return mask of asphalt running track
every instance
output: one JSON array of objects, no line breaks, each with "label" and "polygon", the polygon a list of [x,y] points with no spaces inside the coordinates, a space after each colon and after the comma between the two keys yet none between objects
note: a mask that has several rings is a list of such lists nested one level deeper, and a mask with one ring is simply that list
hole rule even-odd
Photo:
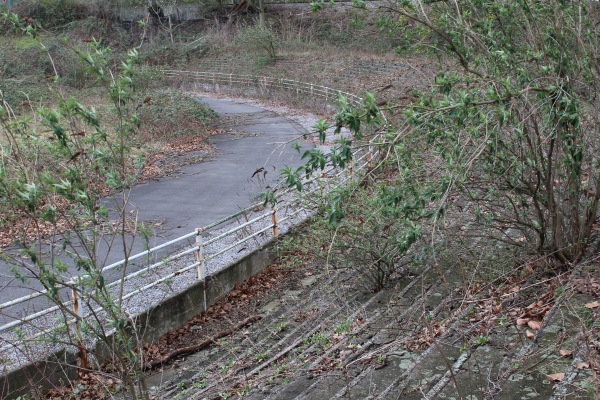
[{"label": "asphalt running track", "polygon": [[[281,168],[286,165],[299,165],[301,161],[299,153],[286,143],[304,133],[305,128],[297,122],[275,112],[244,101],[209,97],[198,97],[229,122],[227,127],[231,132],[213,136],[210,141],[216,151],[201,162],[182,167],[176,174],[135,186],[130,192],[129,207],[136,211],[138,221],[148,221],[153,230],[149,245],[153,247],[191,232],[195,229],[209,224],[230,215],[252,203],[258,194],[274,183]],[[0,261],[0,304],[32,293],[40,288],[33,279],[24,284],[16,280],[7,263]],[[15,320],[9,316],[23,316],[44,308],[48,302],[26,303],[0,311],[0,325]],[[99,246],[105,266],[123,259],[122,249],[108,251]],[[128,237],[134,254],[145,250],[146,243],[136,237]],[[268,174],[261,173],[251,177],[258,168],[263,168]],[[304,148],[310,148],[311,144],[299,141]]]}]

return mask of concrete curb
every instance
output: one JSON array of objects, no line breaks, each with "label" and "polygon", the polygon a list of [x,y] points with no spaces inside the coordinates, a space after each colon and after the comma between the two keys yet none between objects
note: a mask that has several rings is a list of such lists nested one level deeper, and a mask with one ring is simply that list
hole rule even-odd
[{"label": "concrete curb", "polygon": [[[150,307],[132,318],[136,324],[136,332],[141,332],[143,342],[151,343],[167,332],[180,327],[188,320],[204,311],[232,290],[237,283],[241,283],[258,273],[275,260],[277,253],[274,248],[277,242],[275,237],[257,249],[214,274],[207,277],[205,281],[200,281],[182,291]],[[77,356],[73,351],[61,349],[40,361],[34,362],[0,376],[0,399],[14,399],[20,396],[42,393],[46,390],[62,385],[67,381],[77,377]],[[256,87],[241,87],[234,85],[203,83],[189,79],[179,79],[171,83],[182,89],[192,89],[223,93],[233,93],[244,96],[264,98],[268,94],[271,99],[275,93],[281,101],[295,99],[306,106],[314,106],[317,102],[325,107],[320,110],[334,111],[335,107],[331,105],[330,99],[317,96],[312,97],[300,96],[296,92]],[[97,344],[94,352],[98,359],[110,359],[111,352],[106,343],[102,342]],[[294,232],[293,226],[286,234]],[[295,226],[301,225],[304,221],[299,221]]]},{"label": "concrete curb", "polygon": [[[149,342],[156,340],[162,335],[181,326],[188,320],[204,311],[230,292],[236,284],[241,283],[258,273],[275,260],[277,256],[276,245],[278,239],[272,239],[263,246],[218,272],[214,275],[208,276],[205,281],[200,281],[185,290],[170,297],[134,317],[138,332],[143,332],[143,342]],[[42,392],[77,378],[77,355],[73,352],[62,349],[40,361],[34,362],[0,376],[0,398],[7,400]],[[100,358],[106,357],[109,353],[105,343],[98,343],[95,351]]]}]

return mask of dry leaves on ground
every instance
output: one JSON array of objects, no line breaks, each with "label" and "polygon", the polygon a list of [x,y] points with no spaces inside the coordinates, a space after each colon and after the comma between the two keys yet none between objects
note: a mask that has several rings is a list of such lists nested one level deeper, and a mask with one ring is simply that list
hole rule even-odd
[{"label": "dry leaves on ground", "polygon": [[[140,183],[155,179],[172,173],[184,165],[194,161],[179,158],[183,154],[200,150],[210,151],[211,147],[207,143],[205,135],[193,134],[195,135],[182,135],[163,145],[159,151],[148,155],[136,181]],[[40,220],[34,221],[26,214],[15,215],[0,226],[0,248],[11,245],[16,239],[23,240],[28,242],[62,233],[74,227],[73,221],[63,218],[63,213],[58,212],[59,218],[55,224]],[[102,183],[97,183],[93,188],[102,196],[107,196],[111,191]],[[65,200],[57,199],[52,199],[54,207],[58,210],[65,210],[68,206]],[[209,130],[211,135],[221,133],[217,128]]]},{"label": "dry leaves on ground", "polygon": [[263,299],[270,290],[278,286],[291,282],[290,275],[295,271],[281,269],[274,265],[262,271],[242,284],[236,284],[232,291],[217,303],[201,314],[191,319],[179,329],[167,333],[154,343],[144,344],[145,359],[149,361],[161,359],[179,348],[188,347],[214,335],[218,332],[230,327],[233,321],[245,319],[251,314],[255,312],[255,303]]},{"label": "dry leaves on ground", "polygon": [[557,373],[553,374],[550,374],[546,375],[547,379],[548,379],[555,382],[560,381],[564,378],[565,374],[566,373]]}]

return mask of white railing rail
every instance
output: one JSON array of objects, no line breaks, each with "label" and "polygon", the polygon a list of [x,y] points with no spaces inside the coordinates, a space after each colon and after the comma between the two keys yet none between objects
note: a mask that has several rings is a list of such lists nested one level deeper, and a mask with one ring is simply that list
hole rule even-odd
[{"label": "white railing rail", "polygon": [[[165,275],[158,274],[158,278],[132,290],[124,294],[123,300],[148,290],[192,269],[196,269],[197,280],[204,280],[209,274],[207,269],[208,263],[227,252],[238,248],[251,240],[260,239],[259,246],[278,236],[278,228],[282,223],[291,219],[303,212],[308,212],[301,205],[302,200],[322,190],[323,177],[335,178],[327,181],[336,186],[344,183],[353,178],[354,174],[360,173],[373,163],[376,156],[372,144],[379,138],[374,138],[369,145],[354,150],[354,160],[351,168],[343,170],[328,166],[318,175],[304,180],[301,196],[292,188],[282,188],[279,183],[278,199],[284,199],[268,209],[262,202],[257,202],[229,216],[182,236],[102,268],[102,274],[120,267],[125,267],[139,259],[145,260],[143,267],[126,275],[123,279],[129,281],[136,277],[156,271],[168,264],[189,256],[183,267]],[[353,105],[358,105],[363,99],[353,94],[320,85],[287,79],[193,71],[163,70],[166,78],[204,83],[237,86],[250,86],[265,90],[282,90],[324,98],[327,101],[342,95]],[[59,311],[59,306],[55,305],[23,317],[12,317],[12,321],[0,326],[0,333],[13,328],[30,325],[33,320]],[[0,304],[0,311],[50,295],[46,289]],[[159,261],[152,262],[150,258],[161,250],[176,245],[181,248]],[[63,306],[79,306],[76,298],[63,302]],[[106,286],[117,290],[123,281],[119,279]],[[38,337],[50,330],[46,326],[27,340]],[[0,347],[0,352],[14,346],[15,342]],[[224,232],[217,231],[214,237],[208,239],[208,234],[218,228]],[[71,284],[81,281],[81,277],[74,277]],[[86,316],[100,310],[87,310]],[[196,241],[191,245],[187,244],[192,238]],[[226,227],[233,223],[233,227]]]},{"label": "white railing rail", "polygon": [[179,79],[183,81],[198,81],[206,84],[221,85],[227,85],[233,87],[251,87],[261,90],[283,90],[297,94],[304,94],[314,97],[322,97],[327,101],[336,99],[341,95],[347,98],[350,103],[357,104],[361,102],[362,98],[352,93],[318,84],[310,83],[289,79],[263,76],[249,75],[239,75],[231,73],[226,73],[199,71],[167,70],[163,70],[165,77],[169,79]]}]

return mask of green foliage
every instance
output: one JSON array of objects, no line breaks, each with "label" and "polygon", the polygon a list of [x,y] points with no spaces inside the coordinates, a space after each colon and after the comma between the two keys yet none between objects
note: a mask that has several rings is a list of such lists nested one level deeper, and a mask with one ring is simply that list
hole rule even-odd
[{"label": "green foliage", "polygon": [[311,2],[310,4],[310,8],[312,12],[317,12],[326,8],[327,7],[333,7],[335,3],[334,2],[333,0],[328,1],[330,2],[326,2],[323,0],[318,0],[320,1]]},{"label": "green foliage", "polygon": [[[407,265],[412,261],[407,255],[410,248],[421,236],[421,228],[411,221],[417,219],[415,210],[406,211],[407,206],[399,207],[394,204],[386,204],[386,184],[377,189],[378,196],[373,197],[369,189],[341,190],[334,194],[327,206],[326,214],[330,223],[329,233],[330,251],[326,256],[334,268],[349,268],[358,272],[372,290],[378,291],[386,287],[395,274],[402,272],[402,267]],[[424,212],[419,208],[418,214]]]},{"label": "green foliage", "polygon": [[[146,398],[140,356],[135,350],[139,344],[130,329],[134,325],[121,306],[123,293],[109,290],[102,275],[103,262],[97,250],[104,234],[100,219],[109,213],[101,198],[110,193],[122,193],[114,211],[121,216],[120,226],[127,224],[125,213],[118,208],[126,202],[127,190],[136,179],[132,165],[131,151],[138,120],[135,104],[134,70],[138,57],[137,49],[130,50],[119,65],[114,68],[108,57],[110,50],[94,40],[87,52],[80,54],[87,73],[94,75],[105,89],[111,104],[112,124],[102,121],[95,109],[55,91],[56,104],[51,107],[32,107],[36,112],[34,118],[18,116],[0,95],[0,197],[3,217],[13,216],[36,228],[29,230],[25,223],[18,224],[14,234],[19,246],[3,252],[3,258],[11,263],[18,279],[26,276],[35,278],[47,291],[47,298],[58,306],[63,317],[60,321],[72,346],[84,349],[83,334],[105,341],[111,352],[111,363],[133,398]],[[79,273],[75,275],[58,256],[59,248],[47,253],[42,237],[49,234],[62,234],[61,248]],[[2,13],[3,21],[37,39],[37,30],[11,13]],[[67,291],[76,291],[81,305],[92,314],[86,319],[74,313],[65,295]],[[58,332],[51,332],[46,340],[57,340]],[[12,223],[6,218],[2,218],[2,224]],[[103,317],[95,313],[99,306]],[[107,244],[115,238],[105,238]],[[75,324],[67,321],[74,318]]]},{"label": "green foliage", "polygon": [[[598,195],[588,196],[587,191],[595,191],[599,178],[595,155],[599,143],[592,134],[599,120],[590,113],[598,104],[589,90],[598,83],[598,71],[592,59],[597,52],[598,38],[588,14],[588,1],[538,3],[533,7],[526,1],[495,2],[487,1],[470,1],[460,9],[440,3],[431,6],[439,25],[429,27],[439,35],[438,48],[456,57],[466,73],[456,75],[445,73],[437,77],[438,93],[432,93],[402,112],[408,123],[426,134],[426,143],[440,158],[440,171],[451,178],[457,191],[473,204],[476,217],[492,232],[489,236],[516,246],[526,243],[530,250],[551,255],[564,263],[575,261],[581,257],[597,214]],[[408,6],[400,12],[415,21],[427,25],[417,10]]]},{"label": "green foliage", "polygon": [[251,54],[255,54],[257,63],[267,63],[276,59],[277,55],[276,44],[277,46],[277,40],[272,28],[272,23],[269,22],[262,26],[256,21],[254,25],[248,26],[241,30],[239,32],[235,38],[235,42],[245,50]]},{"label": "green foliage", "polygon": [[483,346],[489,344],[491,340],[488,336],[480,335],[479,335],[474,339],[473,344],[476,347]]},{"label": "green foliage", "polygon": [[345,333],[349,332],[352,324],[352,322],[350,319],[346,319],[335,324],[333,330],[334,328],[334,332],[339,334],[341,333]]},{"label": "green foliage", "polygon": [[[382,146],[396,168],[397,177],[378,191],[379,215],[370,207],[364,218],[380,218],[391,214],[407,237],[396,241],[400,253],[408,250],[422,226],[430,226],[437,232],[465,235],[473,245],[479,240],[496,243],[530,253],[545,254],[566,265],[581,260],[598,214],[600,173],[597,155],[600,150],[597,88],[599,83],[598,55],[598,15],[596,2],[581,1],[565,2],[556,0],[548,2],[470,0],[463,3],[403,1],[393,11],[397,17],[380,22],[383,29],[400,29],[406,22],[428,31],[427,44],[443,57],[454,57],[460,69],[443,65],[433,90],[419,94],[411,104],[392,108],[396,126],[382,133]],[[345,126],[360,140],[363,125],[381,126],[371,99],[361,107],[351,107],[342,100],[333,124],[337,132]],[[342,165],[333,151],[324,161],[315,153],[300,170],[308,174],[325,164]],[[314,126],[320,134],[327,125]],[[350,145],[340,143],[342,150]]]},{"label": "green foliage", "polygon": [[16,3],[13,11],[23,17],[27,17],[35,19],[38,24],[45,28],[49,28],[62,26],[74,21],[86,18],[90,14],[90,10],[86,4],[77,0],[21,0]]}]

